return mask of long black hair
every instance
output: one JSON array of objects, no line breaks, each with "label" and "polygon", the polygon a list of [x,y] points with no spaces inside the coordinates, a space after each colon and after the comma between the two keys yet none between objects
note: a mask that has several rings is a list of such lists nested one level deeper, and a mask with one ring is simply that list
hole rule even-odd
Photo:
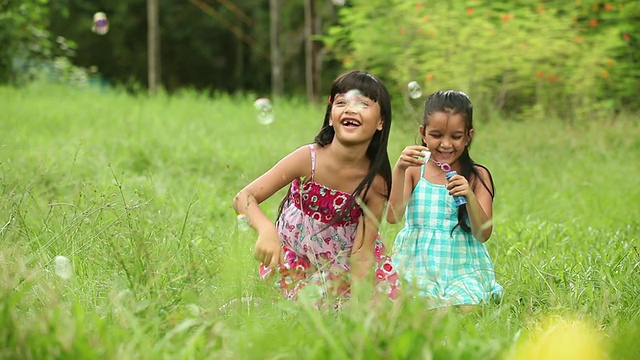
[{"label": "long black hair", "polygon": [[329,126],[330,117],[334,99],[339,94],[344,94],[350,90],[357,89],[365,96],[378,103],[383,121],[383,128],[375,133],[365,153],[371,164],[369,172],[352,194],[354,198],[360,196],[365,197],[376,175],[382,176],[386,185],[386,191],[384,195],[387,199],[390,194],[392,174],[387,148],[392,119],[391,98],[384,84],[374,76],[366,72],[354,70],[341,75],[333,82],[323,124],[314,141],[318,145],[323,147],[332,142],[335,134],[333,127]]},{"label": "long black hair", "polygon": [[[465,124],[465,135],[470,137],[470,132],[473,128],[473,106],[467,94],[463,92],[454,90],[442,90],[434,93],[429,96],[426,101],[423,117],[423,128],[427,126],[430,116],[436,112],[444,112],[456,115],[460,115],[464,118]],[[471,145],[471,138],[457,161],[460,163],[461,175],[465,177],[470,184],[477,178],[494,198],[495,188],[491,174],[485,166],[475,163],[469,155],[469,149]],[[471,233],[471,229],[466,220],[468,217],[468,212],[466,206],[460,206],[458,212],[458,221],[457,225],[466,232]],[[481,177],[476,167],[482,167],[487,171],[491,185],[490,187]],[[423,140],[421,145],[427,146]]]},{"label": "long black hair", "polygon": [[[364,71],[353,70],[342,74],[333,81],[325,115],[324,120],[319,132],[315,137],[314,143],[321,147],[325,147],[333,141],[335,134],[334,128],[329,123],[334,100],[337,95],[346,93],[350,90],[358,90],[364,96],[378,103],[383,121],[382,130],[376,131],[366,151],[366,155],[370,162],[370,168],[368,173],[356,188],[347,202],[349,206],[341,212],[343,217],[348,216],[355,205],[358,197],[365,198],[376,176],[381,175],[386,185],[384,196],[388,199],[391,191],[392,175],[390,162],[387,149],[392,119],[391,98],[387,89],[381,80]],[[288,193],[280,204],[278,215],[278,219],[282,212]],[[340,220],[339,216],[336,220]]]}]

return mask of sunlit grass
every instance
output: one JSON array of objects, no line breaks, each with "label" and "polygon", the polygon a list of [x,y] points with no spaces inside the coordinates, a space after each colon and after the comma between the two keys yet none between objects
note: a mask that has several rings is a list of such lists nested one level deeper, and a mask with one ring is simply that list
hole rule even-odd
[{"label": "sunlit grass", "polygon": [[[496,185],[494,234],[487,244],[506,294],[502,304],[473,314],[427,312],[422,301],[403,299],[395,304],[355,302],[340,311],[320,312],[307,303],[294,304],[279,300],[277,291],[256,278],[257,263],[251,257],[255,234],[236,230],[231,201],[237,191],[299,145],[311,142],[322,121],[323,109],[292,101],[273,101],[276,121],[267,127],[256,122],[251,96],[209,98],[189,91],[176,96],[134,97],[119,92],[42,86],[23,89],[0,88],[0,340],[0,358],[248,358],[307,359],[326,358],[510,358],[519,341],[550,315],[587,319],[605,339],[604,351],[614,358],[637,358],[640,351],[640,258],[638,236],[640,125],[632,118],[609,122],[592,119],[570,126],[559,121],[519,123],[478,118],[471,157],[491,169]],[[397,110],[389,152],[393,162],[406,144],[415,143],[417,128]],[[70,259],[75,273],[66,281],[54,274],[54,258],[59,255]],[[401,225],[383,225],[382,232],[389,246]],[[273,218],[282,192],[264,204],[263,209]],[[252,295],[252,302],[229,301]]]}]

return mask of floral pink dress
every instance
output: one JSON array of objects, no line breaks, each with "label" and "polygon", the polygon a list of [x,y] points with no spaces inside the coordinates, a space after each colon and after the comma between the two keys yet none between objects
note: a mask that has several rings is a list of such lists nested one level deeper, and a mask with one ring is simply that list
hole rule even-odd
[{"label": "floral pink dress", "polygon": [[[275,271],[260,264],[260,276],[264,279],[276,275],[276,285],[280,287],[287,299],[294,299],[298,293],[306,284],[313,283],[320,286],[324,295],[331,294],[341,297],[349,297],[349,258],[353,247],[356,230],[362,211],[356,203],[348,215],[342,216],[340,210],[348,208],[350,194],[321,185],[314,181],[315,165],[316,159],[315,148],[312,143],[310,147],[312,164],[311,179],[305,182],[298,179],[292,181],[291,187],[276,226],[280,235],[284,251],[284,264]],[[375,281],[377,289],[392,298],[397,297],[399,278],[392,264],[391,258],[385,254],[385,247],[378,234],[375,244]]]}]

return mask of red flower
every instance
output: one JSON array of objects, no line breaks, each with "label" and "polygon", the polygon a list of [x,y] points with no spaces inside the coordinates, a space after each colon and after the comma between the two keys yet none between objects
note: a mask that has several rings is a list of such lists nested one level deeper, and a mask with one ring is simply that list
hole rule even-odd
[{"label": "red flower", "polygon": [[603,70],[602,75],[603,78],[609,78],[610,75],[608,71],[607,70]]},{"label": "red flower", "polygon": [[536,78],[540,79],[544,78],[545,75],[544,71],[539,71],[537,72],[536,73]]},{"label": "red flower", "polygon": [[469,15],[473,14],[474,10],[474,8],[467,8],[466,11],[467,14]]},{"label": "red flower", "polygon": [[548,82],[551,83],[556,83],[558,81],[558,77],[554,75],[549,75],[547,78]]},{"label": "red flower", "polygon": [[590,19],[589,22],[589,26],[594,27],[596,27],[598,24],[599,23],[597,19]]},{"label": "red flower", "polygon": [[418,3],[419,4],[415,4],[414,8],[416,9],[414,10],[421,10],[423,6],[422,4]]},{"label": "red flower", "polygon": [[406,35],[406,27],[405,29],[404,27],[400,29],[400,34],[404,35],[405,33]]},{"label": "red flower", "polygon": [[383,269],[387,272],[391,272],[393,268],[391,264],[387,263],[386,263],[383,265]]},{"label": "red flower", "polygon": [[604,6],[604,10],[607,11],[612,11],[614,9],[612,5],[610,4],[605,4]]},{"label": "red flower", "polygon": [[423,19],[424,22],[428,22],[430,21],[430,17],[428,16],[424,16]]},{"label": "red flower", "polygon": [[580,37],[576,37],[574,40],[575,43],[580,43],[584,42],[585,38],[582,36],[578,36]]},{"label": "red flower", "polygon": [[622,36],[625,41],[629,41],[630,39],[630,35],[628,33],[624,33],[626,34],[622,34],[624,35]]},{"label": "red flower", "polygon": [[503,22],[507,22],[513,19],[514,17],[515,16],[510,14],[506,14],[502,16],[502,20]]}]

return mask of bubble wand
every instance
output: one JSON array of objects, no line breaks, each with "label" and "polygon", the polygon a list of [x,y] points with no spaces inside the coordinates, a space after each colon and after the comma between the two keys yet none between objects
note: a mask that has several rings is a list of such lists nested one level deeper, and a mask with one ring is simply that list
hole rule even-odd
[{"label": "bubble wand", "polygon": [[[450,178],[458,174],[454,169],[453,171],[450,164],[445,162],[440,162],[436,160],[430,158],[431,153],[428,151],[424,151],[424,159],[425,163],[430,160],[436,164],[445,173],[445,177],[448,183]],[[466,197],[457,195],[459,196],[454,196],[454,202],[456,206],[460,206],[467,203]]]}]

